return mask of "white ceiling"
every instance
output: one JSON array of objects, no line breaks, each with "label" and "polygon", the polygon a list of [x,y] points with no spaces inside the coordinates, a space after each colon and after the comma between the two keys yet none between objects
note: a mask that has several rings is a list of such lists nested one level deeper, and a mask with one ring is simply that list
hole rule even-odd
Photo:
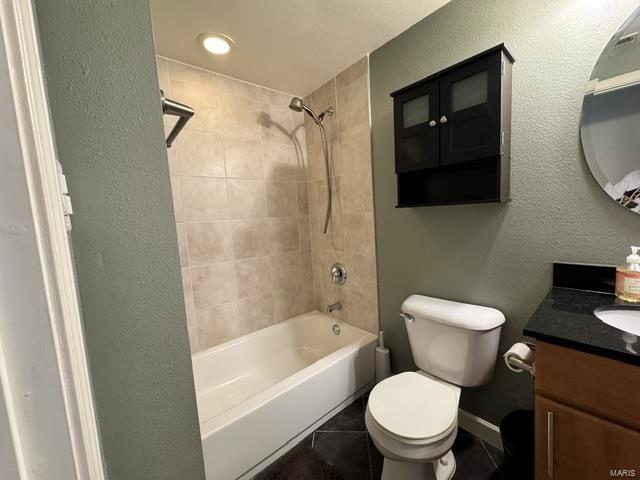
[{"label": "white ceiling", "polygon": [[[372,51],[451,0],[150,0],[157,54],[247,81],[298,95],[306,95],[366,54]],[[195,40],[199,34],[208,31],[223,33],[234,39],[236,46],[229,55],[217,57],[207,53]]]}]

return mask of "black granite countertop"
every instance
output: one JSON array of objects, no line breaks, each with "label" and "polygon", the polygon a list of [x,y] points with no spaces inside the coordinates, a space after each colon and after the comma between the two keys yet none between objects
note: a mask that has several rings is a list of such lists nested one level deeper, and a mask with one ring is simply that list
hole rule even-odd
[{"label": "black granite countertop", "polygon": [[623,331],[607,325],[593,314],[594,307],[624,303],[618,300],[614,295],[581,290],[553,287],[524,328],[524,334],[542,341],[567,347],[633,364],[640,365],[640,344],[638,336]]}]

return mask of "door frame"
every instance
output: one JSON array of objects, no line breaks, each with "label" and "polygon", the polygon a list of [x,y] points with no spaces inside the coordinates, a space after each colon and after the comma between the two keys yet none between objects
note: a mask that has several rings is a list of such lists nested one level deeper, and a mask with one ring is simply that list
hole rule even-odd
[{"label": "door frame", "polygon": [[[0,440],[11,438],[20,479],[47,478],[47,462],[56,462],[56,457],[49,454],[42,457],[43,452],[26,450],[38,448],[26,440],[31,435],[36,435],[49,427],[51,436],[69,439],[61,445],[73,461],[77,479],[102,480],[106,479],[85,344],[74,267],[67,228],[53,132],[45,86],[35,14],[30,0],[3,0],[0,4],[0,47],[6,56],[15,113],[15,125],[17,129],[33,224],[33,229],[41,277],[41,293],[46,301],[46,313],[42,319],[34,318],[29,320],[44,322],[47,327],[39,329],[53,347],[56,378],[50,378],[40,392],[62,392],[62,404],[54,414],[66,419],[67,432],[54,431],[52,425],[30,424],[28,420],[29,408],[33,406],[22,392],[12,392],[13,382],[29,375],[29,367],[8,372],[3,366],[11,364],[7,356],[12,354],[10,349],[2,350],[2,341],[9,342],[11,338],[0,338],[0,389],[0,425],[8,425],[8,431],[0,432]],[[52,357],[36,352],[29,359],[34,362],[50,362]],[[18,329],[29,328],[29,321],[15,322]],[[2,114],[10,117],[11,111]],[[20,421],[27,415],[27,422]]]}]

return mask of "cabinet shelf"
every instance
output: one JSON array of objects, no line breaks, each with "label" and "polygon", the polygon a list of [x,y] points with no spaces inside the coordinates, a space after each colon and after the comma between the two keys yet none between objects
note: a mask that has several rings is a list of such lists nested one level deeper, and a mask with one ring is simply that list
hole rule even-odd
[{"label": "cabinet shelf", "polygon": [[398,207],[410,207],[495,202],[505,202],[509,200],[511,93],[511,73],[513,58],[502,44],[392,93],[394,104],[395,168],[397,178]]}]

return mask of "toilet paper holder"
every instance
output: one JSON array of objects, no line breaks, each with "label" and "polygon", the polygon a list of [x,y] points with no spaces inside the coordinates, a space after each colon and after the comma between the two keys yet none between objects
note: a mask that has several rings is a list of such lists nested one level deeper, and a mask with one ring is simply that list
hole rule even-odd
[{"label": "toilet paper holder", "polygon": [[[524,371],[535,377],[535,363],[534,359],[531,363],[528,363],[515,356],[509,356],[507,351],[504,357],[507,365],[509,369],[517,373]],[[528,342],[521,342],[525,345],[530,348],[535,355],[535,344]]]}]

